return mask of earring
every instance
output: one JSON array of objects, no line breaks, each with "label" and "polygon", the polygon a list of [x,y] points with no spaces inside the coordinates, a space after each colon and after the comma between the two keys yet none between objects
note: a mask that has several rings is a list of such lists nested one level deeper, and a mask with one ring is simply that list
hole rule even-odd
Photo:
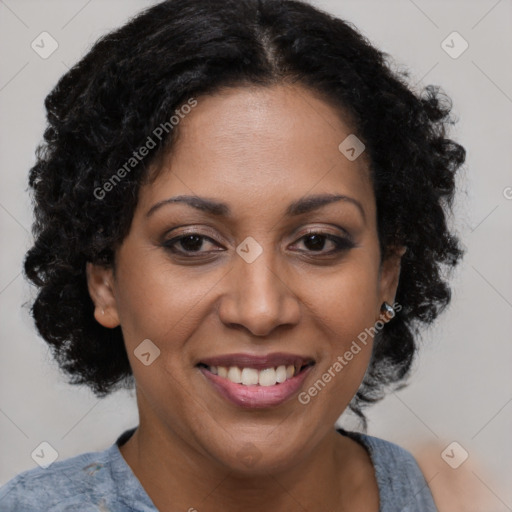
[{"label": "earring", "polygon": [[395,315],[395,311],[393,307],[388,303],[385,300],[381,306],[381,313],[383,313],[386,317],[391,318],[393,318]]}]

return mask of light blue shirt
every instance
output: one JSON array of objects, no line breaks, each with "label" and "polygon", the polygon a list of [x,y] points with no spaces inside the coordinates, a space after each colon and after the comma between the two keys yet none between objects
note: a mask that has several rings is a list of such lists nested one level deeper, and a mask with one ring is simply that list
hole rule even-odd
[{"label": "light blue shirt", "polygon": [[[118,449],[135,431],[136,427],[124,432],[114,444],[104,451],[84,453],[61,461],[57,461],[45,469],[39,467],[20,473],[0,488],[0,512],[159,512]],[[339,433],[348,436],[361,443],[368,451],[374,466],[379,490],[380,506],[379,512],[437,512],[430,490],[415,460],[410,453],[397,445],[372,436],[350,432],[339,429]]]}]

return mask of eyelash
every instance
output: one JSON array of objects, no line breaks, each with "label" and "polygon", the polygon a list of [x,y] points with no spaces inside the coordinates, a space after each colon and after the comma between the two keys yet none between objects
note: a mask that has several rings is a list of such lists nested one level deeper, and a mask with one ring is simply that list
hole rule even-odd
[{"label": "eyelash", "polygon": [[[328,240],[335,244],[335,249],[327,252],[308,250],[299,252],[304,252],[313,254],[317,254],[320,256],[331,256],[338,253],[345,252],[355,247],[356,245],[353,241],[346,237],[340,237],[320,231],[310,230],[298,239],[297,241],[305,239],[314,235],[319,236]],[[206,253],[203,251],[195,251],[177,250],[175,247],[179,242],[190,237],[197,237],[203,240],[209,241],[215,244],[216,242],[208,236],[193,232],[190,232],[171,239],[163,243],[162,246],[167,250],[179,256],[183,256],[190,259],[194,258],[198,258]],[[220,251],[205,251],[208,252],[222,252]]]}]

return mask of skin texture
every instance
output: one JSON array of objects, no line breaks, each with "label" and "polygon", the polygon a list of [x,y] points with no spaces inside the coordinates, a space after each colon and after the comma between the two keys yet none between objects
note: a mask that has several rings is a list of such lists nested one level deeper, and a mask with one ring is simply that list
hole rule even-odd
[{"label": "skin texture", "polygon": [[[97,321],[109,328],[121,325],[136,382],[140,427],[120,450],[159,510],[260,511],[292,509],[378,511],[378,491],[371,462],[365,450],[357,443],[336,433],[333,425],[357,391],[371,357],[371,342],[308,404],[304,406],[294,397],[276,408],[243,411],[220,396],[195,365],[203,358],[238,352],[261,354],[283,352],[311,356],[316,362],[300,391],[307,390],[349,347],[358,334],[381,318],[381,302],[394,303],[403,249],[380,264],[375,199],[364,154],[352,163],[339,152],[338,145],[352,132],[334,109],[304,88],[287,84],[264,88],[235,88],[198,98],[198,106],[180,123],[177,143],[154,182],[142,187],[129,234],[116,253],[115,270],[88,263],[88,281]],[[228,203],[232,215],[223,219],[177,203],[159,207],[148,218],[147,213],[157,202],[179,195],[195,195]],[[307,195],[341,194],[358,200],[365,215],[351,202],[342,200],[290,219],[284,215],[288,205]],[[162,245],[171,238],[192,233],[205,236],[200,251],[181,256]],[[334,243],[327,238],[319,250],[306,236],[308,229],[342,238],[348,233],[356,245],[333,255]],[[149,366],[143,365],[132,353],[145,338],[158,345],[161,355]],[[250,265],[236,253],[236,247],[249,235],[263,248],[263,253]],[[249,467],[243,456],[250,449],[258,455]],[[191,245],[174,245],[183,254]]]}]

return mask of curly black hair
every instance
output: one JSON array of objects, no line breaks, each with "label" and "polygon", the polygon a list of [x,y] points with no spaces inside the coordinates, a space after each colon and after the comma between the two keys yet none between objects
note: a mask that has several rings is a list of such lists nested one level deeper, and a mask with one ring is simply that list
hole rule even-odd
[{"label": "curly black hair", "polygon": [[451,300],[446,272],[455,266],[465,252],[447,223],[455,192],[455,174],[465,160],[465,148],[446,137],[448,126],[453,124],[451,100],[437,87],[429,86],[416,93],[408,83],[408,72],[392,70],[388,55],[373,47],[353,26],[300,0],[167,0],[142,12],[122,27],[102,37],[78,63],[62,77],[45,100],[48,123],[29,179],[34,201],[34,245],[27,253],[24,265],[25,274],[39,289],[31,309],[38,331],[50,346],[61,369],[68,375],[70,384],[87,384],[99,398],[134,382],[120,327],[108,330],[95,321],[85,273],[86,261],[113,267],[115,252],[129,231],[141,184],[152,180],[150,166],[172,149],[178,131],[177,127],[156,140],[149,158],[139,160],[104,197],[105,185],[155,130],[192,98],[214,93],[224,87],[267,86],[284,83],[299,84],[322,96],[330,105],[348,114],[356,134],[365,144],[376,198],[381,259],[394,247],[406,246],[396,298],[401,308],[376,338],[370,366],[350,408],[364,420],[363,407],[382,398],[391,385],[405,381],[417,349],[420,327],[430,324]]}]

